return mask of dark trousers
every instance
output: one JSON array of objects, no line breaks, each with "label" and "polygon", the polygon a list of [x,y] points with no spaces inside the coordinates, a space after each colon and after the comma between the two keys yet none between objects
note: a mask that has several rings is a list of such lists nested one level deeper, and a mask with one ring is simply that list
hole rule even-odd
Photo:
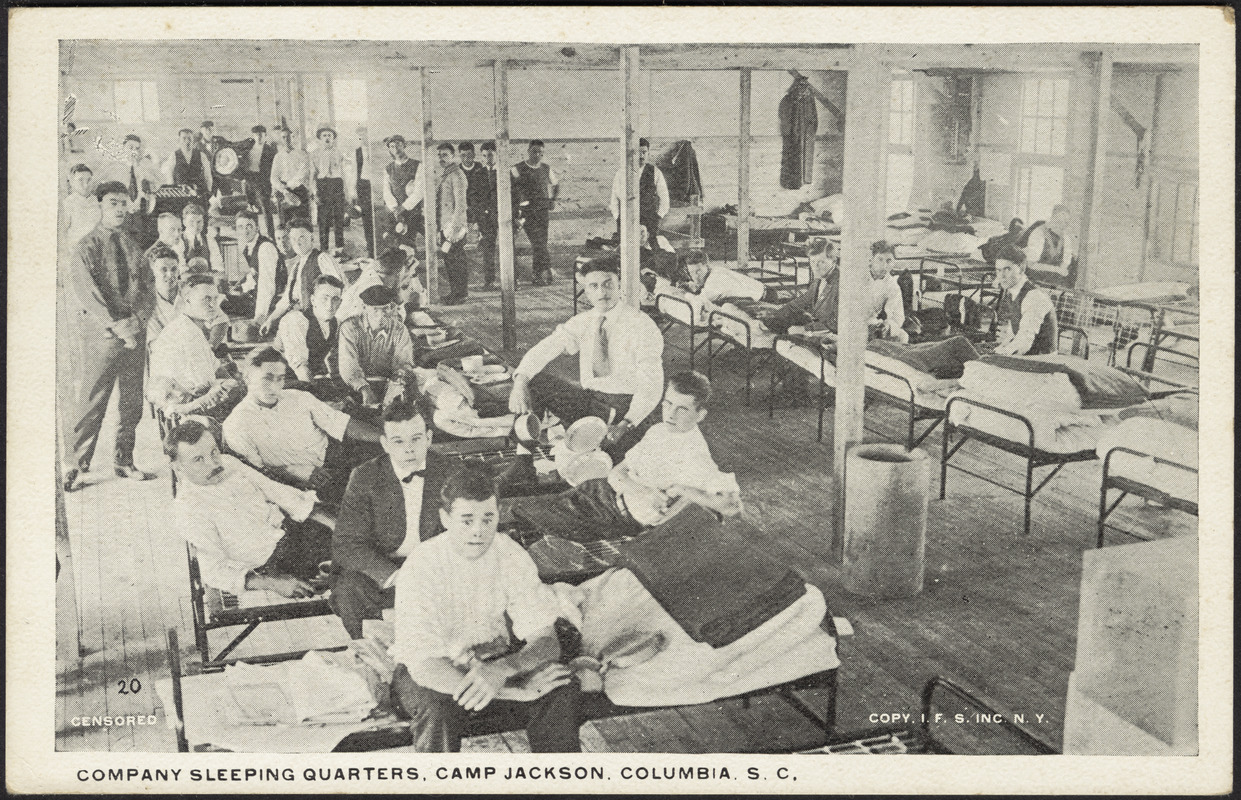
[{"label": "dark trousers", "polygon": [[580,752],[581,690],[576,679],[536,700],[529,702],[494,700],[479,712],[469,712],[456,703],[452,697],[421,686],[413,680],[404,664],[398,664],[393,676],[392,694],[410,718],[415,748],[418,752],[459,752],[466,725],[473,716],[486,714],[489,719],[498,714],[518,728],[524,723],[532,751],[538,753],[557,753]]},{"label": "dark trousers", "polygon": [[260,211],[267,224],[266,236],[275,239],[275,232],[271,200],[272,189],[270,181],[265,181],[258,173],[251,173],[246,176],[246,193],[248,202]]},{"label": "dark trousers", "polygon": [[446,253],[441,250],[443,266],[448,278],[450,295],[456,298],[465,298],[468,294],[468,262],[464,248],[465,242],[464,238],[451,245]]},{"label": "dark trousers", "polygon": [[344,247],[343,219],[346,212],[344,189],[344,182],[342,178],[320,178],[317,183],[319,236],[320,240],[320,249],[325,251],[329,250],[329,230],[334,231],[336,247]]},{"label": "dark trousers", "polygon": [[119,417],[115,443],[114,458],[117,465],[132,465],[136,428],[142,417],[144,367],[146,348],[144,339],[140,336],[134,349],[126,349],[118,338],[89,339],[74,331],[76,335],[61,348],[61,384],[60,393],[66,469],[87,469],[91,464],[113,388],[118,392]]},{"label": "dark trousers", "polygon": [[579,542],[588,542],[636,536],[644,527],[619,507],[617,495],[606,479],[593,479],[555,496],[521,498],[513,506],[513,516],[539,533]]},{"label": "dark trousers", "polygon": [[[393,215],[391,224],[392,228],[385,236],[385,246],[391,246],[403,245],[416,249],[416,237],[420,234],[425,234],[425,219],[422,212],[422,205],[418,205],[411,211],[398,206],[397,210]],[[398,234],[395,230],[395,226],[399,223],[405,223],[406,229],[403,234]]]},{"label": "dark trousers", "polygon": [[479,229],[480,237],[479,244],[482,260],[482,272],[485,284],[491,284],[495,282],[497,270],[497,243],[498,227],[495,220],[492,218],[479,220]]},{"label": "dark trousers", "polygon": [[[640,226],[646,227],[648,232],[649,239],[652,247],[658,247],[655,238],[659,233],[662,222],[662,217],[652,214],[650,215],[640,215],[639,222]],[[620,218],[616,219],[616,231],[618,241],[620,234]]]},{"label": "dark trousers", "polygon": [[299,186],[290,188],[288,193],[296,197],[300,204],[296,206],[282,204],[280,209],[281,217],[281,224],[286,227],[294,221],[300,219],[310,221],[310,193],[307,186]]},{"label": "dark trousers", "polygon": [[[610,394],[587,390],[553,375],[543,372],[530,380],[530,390],[535,413],[541,415],[546,411],[551,411],[567,426],[586,416],[597,416],[606,422],[614,411],[614,422],[620,420],[627,412],[633,395]],[[627,451],[638,442],[653,423],[655,418],[653,413],[631,429],[616,445],[601,448],[612,457],[614,463],[619,463]]]},{"label": "dark trousers", "polygon": [[319,573],[320,564],[331,559],[331,530],[316,522],[309,520],[299,523],[286,519],[283,526],[285,533],[277,543],[269,559],[255,571],[269,576],[288,575],[305,580],[316,577]]},{"label": "dark trousers", "polygon": [[395,596],[395,586],[384,589],[369,575],[355,570],[336,569],[330,579],[331,594],[328,602],[339,617],[351,639],[361,639],[363,635],[363,620],[370,619],[375,620],[382,619],[382,610],[394,608]]},{"label": "dark trousers", "polygon": [[551,269],[550,255],[548,247],[549,214],[548,210],[530,210],[525,213],[523,226],[531,246],[532,256],[532,271],[536,276]]},{"label": "dark trousers", "polygon": [[361,178],[357,183],[358,203],[361,213],[361,218],[368,256],[372,258],[376,257],[373,200],[371,190],[371,182]]},{"label": "dark trousers", "polygon": [[328,484],[317,490],[318,497],[323,504],[334,508],[338,508],[342,499],[352,470],[359,465],[383,453],[382,447],[378,443],[350,440],[341,442],[331,439],[325,457],[324,469],[331,476]]}]

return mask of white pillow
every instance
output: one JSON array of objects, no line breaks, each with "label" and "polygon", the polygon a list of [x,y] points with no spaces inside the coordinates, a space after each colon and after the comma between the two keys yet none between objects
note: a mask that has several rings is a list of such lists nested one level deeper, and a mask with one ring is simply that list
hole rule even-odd
[{"label": "white pillow", "polygon": [[844,199],[842,194],[838,193],[812,201],[810,204],[815,213],[821,216],[825,210],[830,212],[833,221],[837,224],[843,224],[844,212]]},{"label": "white pillow", "polygon": [[1048,373],[1031,373],[1001,368],[978,360],[966,361],[960,382],[963,388],[980,397],[992,400],[994,405],[1007,409],[1014,409],[1035,404],[1039,406],[1076,410],[1081,410],[1081,397],[1066,374],[1062,372]]}]

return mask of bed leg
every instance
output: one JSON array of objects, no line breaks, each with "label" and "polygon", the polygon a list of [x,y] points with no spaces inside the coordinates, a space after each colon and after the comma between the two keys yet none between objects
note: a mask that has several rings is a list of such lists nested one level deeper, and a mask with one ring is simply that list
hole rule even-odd
[{"label": "bed leg", "polygon": [[749,407],[751,402],[751,384],[752,380],[751,361],[751,351],[747,346],[745,354],[746,388],[745,387],[746,406]]},{"label": "bed leg", "polygon": [[818,409],[817,436],[817,441],[822,443],[823,423],[825,408],[825,385],[821,377],[819,384]]},{"label": "bed leg", "polygon": [[1027,463],[1025,483],[1024,506],[1024,535],[1028,536],[1030,532],[1031,520],[1031,509],[1033,494],[1032,490],[1033,466],[1033,462],[1032,457],[1027,459]]},{"label": "bed leg", "polygon": [[1102,479],[1100,494],[1099,511],[1097,526],[1096,549],[1102,548],[1104,543],[1105,535],[1105,522],[1107,507],[1107,477],[1106,468]]},{"label": "bed leg", "polygon": [[951,435],[951,425],[947,418],[947,410],[945,413],[944,428],[942,438],[942,447],[940,477],[940,486],[939,499],[944,501],[946,494],[946,483],[947,467],[949,456],[949,442]]}]

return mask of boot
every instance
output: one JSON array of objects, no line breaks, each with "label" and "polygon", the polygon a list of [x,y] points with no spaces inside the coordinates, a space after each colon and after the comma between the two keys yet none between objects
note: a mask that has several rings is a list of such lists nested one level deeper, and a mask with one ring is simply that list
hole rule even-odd
[{"label": "boot", "polygon": [[520,488],[527,488],[537,483],[537,472],[534,466],[534,457],[532,453],[519,453],[515,455],[513,462],[496,477],[496,486],[498,495],[502,498],[510,495]]}]

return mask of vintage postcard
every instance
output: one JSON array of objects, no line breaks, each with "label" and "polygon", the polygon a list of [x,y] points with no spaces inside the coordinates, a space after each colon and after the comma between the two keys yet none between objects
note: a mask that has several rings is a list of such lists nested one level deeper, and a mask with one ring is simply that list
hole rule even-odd
[{"label": "vintage postcard", "polygon": [[118,793],[1225,793],[1232,788],[1235,17],[1227,7],[643,8],[438,6],[434,8],[24,8],[9,15],[7,787],[11,792]]}]

